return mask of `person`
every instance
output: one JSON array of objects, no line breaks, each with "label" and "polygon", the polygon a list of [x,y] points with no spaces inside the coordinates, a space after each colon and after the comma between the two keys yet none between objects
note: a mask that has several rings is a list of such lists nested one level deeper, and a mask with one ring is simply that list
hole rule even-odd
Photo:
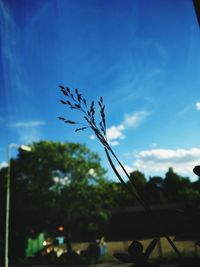
[{"label": "person", "polygon": [[104,237],[101,237],[99,241],[100,255],[100,256],[104,256],[107,252],[107,245],[104,239]]}]

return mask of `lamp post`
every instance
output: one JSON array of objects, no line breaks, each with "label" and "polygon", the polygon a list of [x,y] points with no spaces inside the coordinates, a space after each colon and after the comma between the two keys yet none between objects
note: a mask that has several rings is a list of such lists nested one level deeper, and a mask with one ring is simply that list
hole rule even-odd
[{"label": "lamp post", "polygon": [[11,156],[12,148],[19,148],[25,151],[29,152],[31,151],[31,147],[24,145],[13,144],[9,144],[8,151],[8,165],[7,178],[6,195],[6,213],[5,230],[5,267],[8,267],[9,255],[8,256],[9,248],[9,224],[10,206],[10,187],[11,169]]}]

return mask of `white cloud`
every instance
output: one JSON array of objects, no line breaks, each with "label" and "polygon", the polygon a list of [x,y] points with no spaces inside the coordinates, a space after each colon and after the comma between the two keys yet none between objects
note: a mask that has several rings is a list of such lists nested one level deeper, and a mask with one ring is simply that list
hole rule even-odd
[{"label": "white cloud", "polygon": [[131,114],[126,115],[124,121],[123,120],[123,125],[125,125],[125,127],[135,127],[142,123],[147,116],[149,116],[149,112],[145,111],[138,111],[140,112],[135,112]]},{"label": "white cloud", "polygon": [[23,121],[25,122],[20,121],[15,123],[9,124],[10,127],[17,128],[28,128],[35,127],[43,125],[45,125],[45,122],[43,121]]},{"label": "white cloud", "polygon": [[4,161],[0,163],[0,169],[1,169],[8,166],[8,163]]},{"label": "white cloud", "polygon": [[119,144],[119,140],[125,139],[126,138],[124,134],[123,133],[126,129],[132,127],[136,127],[140,125],[144,120],[148,115],[149,117],[149,112],[145,111],[139,111],[129,114],[127,114],[122,122],[122,123],[117,126],[113,125],[109,128],[107,130],[107,138],[109,142],[112,146],[115,146]]},{"label": "white cloud", "polygon": [[45,125],[45,122],[43,121],[20,121],[15,123],[9,124],[9,128],[10,127],[16,130],[19,136],[19,142],[24,143],[30,143],[34,141],[39,141],[41,138],[41,126]]},{"label": "white cloud", "polygon": [[200,102],[197,102],[196,105],[196,109],[199,110],[200,110]]},{"label": "white cloud", "polygon": [[[124,139],[125,137],[122,132],[124,130],[124,126],[122,125],[118,125],[120,126],[111,126],[111,127],[107,129],[107,139],[110,145],[115,146],[119,144],[118,140],[120,139]],[[93,140],[97,137],[94,135],[90,135],[89,139]]]},{"label": "white cloud", "polygon": [[116,141],[109,141],[109,142],[111,146],[115,146],[119,145],[119,142],[115,140]]},{"label": "white cloud", "polygon": [[139,152],[136,156],[136,160],[133,165],[134,165],[134,167],[145,173],[149,174],[153,172],[165,172],[167,171],[169,167],[174,167],[173,168],[176,172],[181,174],[184,175],[189,175],[189,176],[193,175],[192,171],[195,165],[198,165],[200,162],[200,148],[193,148],[189,149],[160,149],[144,150]]},{"label": "white cloud", "polygon": [[[127,114],[122,122],[118,125],[113,125],[107,129],[107,139],[110,145],[115,146],[119,144],[119,140],[125,139],[126,137],[123,133],[127,128],[136,127],[138,127],[146,118],[146,117],[150,115],[150,113],[146,111],[139,111],[129,114]],[[93,140],[95,139],[95,135],[90,135],[89,139]]]},{"label": "white cloud", "polygon": [[124,131],[125,127],[121,124],[122,125],[115,126],[111,126],[111,127],[107,129],[107,139],[110,144],[114,146],[117,145],[118,145],[119,142],[116,140],[122,139],[126,138],[125,137],[122,132]]},{"label": "white cloud", "polygon": [[[122,177],[122,178],[126,178],[126,176],[124,172],[120,166],[118,166],[120,165],[116,166],[116,168],[118,172]],[[127,173],[129,174],[134,171],[134,168],[128,165],[123,165]]]}]

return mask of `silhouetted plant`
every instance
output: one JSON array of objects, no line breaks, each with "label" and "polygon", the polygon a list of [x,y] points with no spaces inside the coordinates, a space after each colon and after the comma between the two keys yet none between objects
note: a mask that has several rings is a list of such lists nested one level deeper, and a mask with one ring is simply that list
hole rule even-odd
[{"label": "silhouetted plant", "polygon": [[[62,104],[67,106],[71,109],[77,110],[83,113],[83,116],[85,123],[82,123],[70,120],[63,117],[57,117],[65,123],[73,125],[80,125],[80,127],[76,128],[74,132],[82,131],[87,129],[91,129],[94,133],[103,146],[108,160],[114,172],[119,180],[131,195],[137,199],[137,200],[149,214],[153,217],[150,206],[146,202],[138,193],[134,184],[134,181],[130,177],[123,165],[120,161],[116,155],[108,142],[106,131],[106,126],[105,105],[101,96],[98,102],[98,106],[100,114],[100,120],[101,121],[97,122],[95,117],[96,113],[94,101],[88,104],[85,98],[83,98],[81,93],[77,89],[73,92],[67,87],[60,85],[61,92],[62,92],[66,99],[67,100],[59,100]],[[137,249],[142,248],[139,241],[134,241],[129,248],[129,254],[123,258],[124,254],[120,254],[124,260],[127,256],[128,258],[133,260],[131,262],[135,263],[135,266],[155,266],[147,261],[149,256],[153,250],[157,242],[155,238],[150,244],[145,253],[141,252],[140,256],[135,258]],[[116,168],[111,157],[115,157],[114,158],[120,166],[124,173],[127,177],[130,182],[128,186]],[[174,243],[167,235],[165,237],[172,247],[176,253],[179,258],[181,255]],[[142,260],[139,263],[139,257]]]},{"label": "silhouetted plant", "polygon": [[[79,93],[78,89],[75,89],[74,95],[69,88],[65,88],[64,86],[60,85],[61,90],[64,95],[68,100],[60,100],[61,103],[68,106],[70,109],[74,109],[79,111],[83,113],[83,118],[84,116],[85,123],[76,122],[62,117],[57,117],[65,123],[73,125],[78,125],[82,126],[75,129],[75,132],[82,131],[89,128],[92,130],[104,147],[106,155],[111,166],[116,175],[122,184],[124,185],[131,195],[133,195],[143,207],[147,210],[149,210],[149,206],[147,204],[140,196],[137,192],[134,184],[126,170],[113,151],[111,147],[108,142],[106,134],[106,123],[105,110],[105,106],[102,96],[98,102],[98,105],[100,113],[100,117],[101,119],[99,123],[96,122],[95,115],[95,110],[94,101],[88,106],[86,99],[81,96],[83,95]],[[117,170],[111,158],[110,154],[113,156],[120,166],[131,183],[130,182],[131,187],[127,186],[127,185]]]},{"label": "silhouetted plant", "polygon": [[[194,231],[198,229],[199,229],[200,221],[200,205],[199,201],[192,202],[187,204],[184,209],[177,210],[181,213],[182,213],[185,218],[189,221],[193,223],[193,227],[197,229],[193,229]],[[193,237],[196,245],[199,246],[200,246],[200,235],[198,234],[193,234]],[[195,173],[199,178],[200,176],[200,165],[198,165],[193,168],[194,175]]]},{"label": "silhouetted plant", "polygon": [[[179,212],[181,212],[186,219],[187,221],[192,222],[193,226],[194,229],[190,229],[194,231],[193,236],[195,243],[198,246],[200,246],[200,235],[195,233],[195,231],[198,231],[200,223],[200,204],[199,199],[196,201],[191,201],[187,203],[184,209],[180,209]],[[195,173],[199,178],[200,176],[200,166],[198,165],[193,168],[194,175]]]},{"label": "silhouetted plant", "polygon": [[193,171],[199,178],[200,176],[200,165],[198,165],[194,167]]},{"label": "silhouetted plant", "polygon": [[146,249],[144,253],[143,250],[143,246],[141,242],[134,240],[130,245],[128,248],[128,253],[115,253],[114,256],[119,260],[123,262],[129,263],[133,263],[135,264],[131,266],[138,267],[158,267],[161,262],[160,260],[158,261],[153,262],[149,261],[150,254],[152,253],[156,245],[158,240],[156,238],[152,240]]}]

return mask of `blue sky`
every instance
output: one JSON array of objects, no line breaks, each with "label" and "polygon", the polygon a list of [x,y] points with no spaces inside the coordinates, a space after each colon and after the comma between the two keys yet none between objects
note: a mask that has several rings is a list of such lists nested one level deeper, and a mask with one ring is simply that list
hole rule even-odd
[{"label": "blue sky", "polygon": [[102,95],[106,104],[106,113],[109,139],[116,153],[130,172],[137,169],[143,172],[148,176],[158,174],[163,175],[171,165],[179,173],[185,176],[190,176],[192,180],[196,179],[192,172],[193,165],[200,164],[200,57],[199,49],[200,45],[200,33],[192,2],[188,0],[149,0],[42,0],[0,0],[0,79],[1,83],[0,94],[0,167],[7,163],[7,151],[9,143],[26,144],[39,140],[68,141],[85,143],[93,150],[100,154],[103,166],[108,170],[108,178],[114,177],[105,158],[102,147],[89,131],[81,133],[74,133],[74,128],[64,124],[56,118],[62,115],[71,119],[82,120],[79,114],[65,109],[59,102],[62,96],[58,88],[60,84],[68,86],[72,89],[78,88],[87,99],[97,101]]}]

